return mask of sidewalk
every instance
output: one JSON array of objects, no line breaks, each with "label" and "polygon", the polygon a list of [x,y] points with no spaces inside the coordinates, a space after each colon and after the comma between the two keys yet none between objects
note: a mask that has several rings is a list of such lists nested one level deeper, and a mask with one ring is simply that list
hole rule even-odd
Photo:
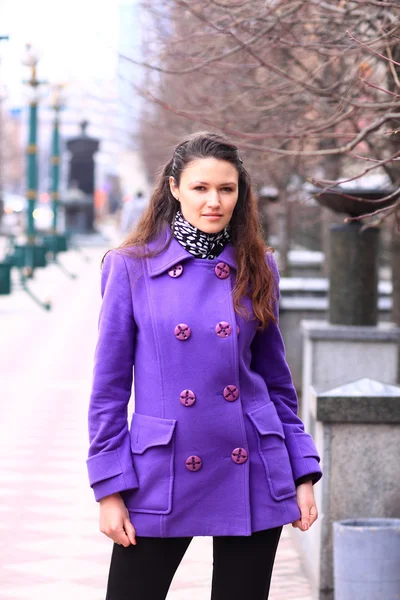
[{"label": "sidewalk", "polygon": [[[74,251],[60,257],[65,266],[80,277],[75,281],[70,280],[54,265],[37,272],[31,287],[44,299],[50,296],[53,303],[53,311],[44,312],[20,289],[11,296],[0,296],[0,369],[1,391],[0,446],[0,534],[3,544],[0,560],[0,600],[103,600],[112,543],[98,531],[98,509],[88,486],[85,463],[87,448],[87,431],[86,418],[100,298],[99,287],[100,260],[106,248],[91,247],[84,250],[92,261],[86,262],[80,254]],[[193,541],[175,578],[167,600],[207,600],[209,596],[211,569],[211,539],[199,538]],[[278,551],[270,600],[311,600],[311,592],[289,534],[285,528]]]}]

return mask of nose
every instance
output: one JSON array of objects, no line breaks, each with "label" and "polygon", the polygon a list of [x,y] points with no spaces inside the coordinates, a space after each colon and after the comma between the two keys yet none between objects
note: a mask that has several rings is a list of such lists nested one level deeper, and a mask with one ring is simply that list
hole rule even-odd
[{"label": "nose", "polygon": [[218,191],[216,190],[210,190],[207,200],[207,207],[210,209],[214,210],[220,207],[221,204]]}]

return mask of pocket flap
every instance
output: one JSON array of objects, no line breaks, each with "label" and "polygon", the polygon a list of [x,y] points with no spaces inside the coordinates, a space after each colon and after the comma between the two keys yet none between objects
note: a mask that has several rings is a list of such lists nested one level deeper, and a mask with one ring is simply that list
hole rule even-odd
[{"label": "pocket flap", "polygon": [[133,412],[130,432],[131,442],[131,449],[133,453],[142,454],[148,448],[155,446],[167,445],[171,440],[176,424],[176,420],[154,417]]},{"label": "pocket flap", "polygon": [[257,430],[262,435],[276,435],[285,440],[285,436],[281,420],[278,415],[274,404],[271,402],[246,414],[253,423]]}]

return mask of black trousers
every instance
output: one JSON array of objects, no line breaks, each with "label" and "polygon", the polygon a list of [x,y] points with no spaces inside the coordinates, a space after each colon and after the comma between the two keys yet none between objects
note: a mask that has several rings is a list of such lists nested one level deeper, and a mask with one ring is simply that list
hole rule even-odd
[{"label": "black trousers", "polygon": [[[213,571],[211,600],[267,600],[269,593],[272,571],[282,526],[254,533],[250,536],[222,536],[213,538]],[[187,537],[175,538],[156,538],[138,537],[136,546],[131,545],[126,548],[114,543],[111,560],[106,600],[164,600],[176,571],[192,539]]]}]

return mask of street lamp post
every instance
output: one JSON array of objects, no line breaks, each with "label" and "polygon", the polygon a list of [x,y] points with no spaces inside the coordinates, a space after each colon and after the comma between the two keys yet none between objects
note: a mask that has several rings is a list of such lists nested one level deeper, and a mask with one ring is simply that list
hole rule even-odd
[{"label": "street lamp post", "polygon": [[30,44],[26,44],[26,52],[22,62],[31,69],[31,74],[30,79],[24,82],[32,88],[32,97],[29,104],[29,135],[27,149],[27,189],[26,194],[28,202],[27,221],[27,235],[29,244],[34,244],[36,235],[34,221],[34,212],[37,199],[38,175],[37,140],[38,106],[38,96],[37,94],[39,86],[44,82],[38,80],[37,75],[37,64],[39,59],[34,53]]},{"label": "street lamp post", "polygon": [[27,149],[27,158],[28,162],[27,169],[27,188],[26,193],[28,202],[27,219],[27,231],[28,243],[34,244],[36,235],[33,214],[35,209],[37,198],[38,163],[37,158],[37,103],[35,100],[30,102],[29,117],[29,139]]},{"label": "street lamp post", "polygon": [[57,234],[58,219],[59,197],[60,164],[60,112],[62,108],[60,95],[61,89],[61,85],[57,85],[54,90],[53,105],[54,115],[53,126],[52,145],[51,168],[51,189],[50,194],[52,202],[53,218],[53,234]]},{"label": "street lamp post", "polygon": [[50,196],[52,205],[53,219],[51,234],[44,238],[45,242],[49,245],[54,255],[60,252],[67,250],[67,236],[58,231],[58,223],[60,199],[59,189],[60,177],[60,164],[61,160],[60,145],[60,113],[63,108],[64,103],[62,95],[63,84],[56,84],[53,89],[53,95],[52,108],[54,112],[52,139],[51,162],[51,177]]},{"label": "street lamp post", "polygon": [[[4,204],[3,193],[4,183],[3,176],[4,170],[3,166],[4,156],[3,129],[3,109],[2,105],[3,101],[3,95],[1,87],[0,90],[0,229],[4,212]],[[0,294],[11,294],[11,262],[7,260],[0,260]],[[0,35],[0,42],[9,39],[9,36]],[[1,56],[0,58],[0,67],[1,65]],[[0,86],[1,84],[1,77],[0,79]]]},{"label": "street lamp post", "polygon": [[[2,91],[0,88],[0,227],[1,225],[4,210],[3,193],[3,189],[4,185],[3,176],[4,172],[3,165],[4,158],[3,129],[3,111],[2,107],[3,101]],[[0,41],[6,41],[10,38],[4,35],[0,35]],[[0,67],[1,65],[1,57],[0,59]],[[1,79],[0,82],[1,85]]]},{"label": "street lamp post", "polygon": [[31,44],[27,44],[25,54],[22,63],[30,68],[30,79],[24,82],[26,84],[30,86],[32,94],[29,104],[29,129],[27,151],[27,186],[26,195],[28,203],[27,210],[27,225],[26,229],[27,243],[21,246],[15,246],[17,261],[22,266],[28,271],[28,275],[32,277],[35,267],[46,267],[46,255],[47,247],[42,243],[37,243],[34,219],[34,214],[38,191],[38,163],[37,140],[38,116],[38,88],[46,82],[38,80],[37,75],[37,64],[39,60],[38,56],[33,52]]},{"label": "street lamp post", "polygon": [[25,82],[32,87],[32,98],[30,102],[29,119],[29,136],[27,150],[27,189],[26,194],[28,202],[26,235],[27,239],[26,243],[12,243],[13,251],[6,257],[10,265],[19,268],[21,286],[30,296],[36,302],[44,309],[50,310],[51,306],[50,302],[43,302],[30,290],[27,284],[27,277],[32,277],[35,267],[46,267],[46,254],[47,248],[43,242],[37,242],[34,221],[34,212],[37,195],[38,179],[37,140],[37,110],[38,104],[37,89],[44,82],[37,80],[36,68],[38,59],[32,51],[31,45],[27,43],[23,64],[31,68],[31,79]]}]

